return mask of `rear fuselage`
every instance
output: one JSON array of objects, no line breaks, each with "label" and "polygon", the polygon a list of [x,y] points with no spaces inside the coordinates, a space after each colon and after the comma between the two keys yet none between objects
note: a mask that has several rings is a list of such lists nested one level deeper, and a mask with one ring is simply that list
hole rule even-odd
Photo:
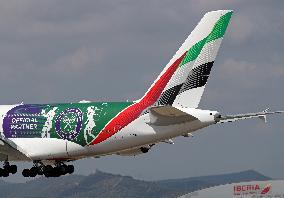
[{"label": "rear fuselage", "polygon": [[[4,105],[0,106],[0,124],[1,134],[4,139],[11,141],[17,145],[18,149],[28,156],[33,160],[70,159],[76,159],[88,156],[96,156],[109,154],[157,142],[205,127],[213,123],[215,119],[206,111],[194,109],[183,110],[200,117],[200,119],[194,122],[163,126],[154,126],[149,123],[149,113],[144,113],[135,119],[126,126],[122,126],[125,120],[121,120],[121,125],[118,118],[118,114],[135,103],[132,102],[91,102],[89,103],[48,104],[30,104]],[[115,118],[118,122],[113,126],[115,133],[108,136],[102,141],[98,143],[93,143],[100,133],[108,134],[108,131],[104,131],[107,124]],[[14,160],[11,155],[10,160]]]}]

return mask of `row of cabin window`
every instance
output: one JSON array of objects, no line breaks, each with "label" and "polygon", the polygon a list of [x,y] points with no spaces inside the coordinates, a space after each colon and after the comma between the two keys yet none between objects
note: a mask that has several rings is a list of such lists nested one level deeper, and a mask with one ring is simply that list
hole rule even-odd
[{"label": "row of cabin window", "polygon": [[20,116],[24,117],[37,116],[42,116],[42,114],[8,114],[3,116],[10,117],[16,117]]},{"label": "row of cabin window", "polygon": [[[120,125],[118,125],[114,127],[114,130],[119,130],[123,127]],[[103,132],[108,133],[112,132],[110,131],[112,130],[105,130],[104,128]]]},{"label": "row of cabin window", "polygon": [[23,131],[19,132],[14,132],[15,135],[41,135],[41,132],[39,131],[35,132],[37,131],[34,132],[34,131],[27,132],[29,131]]}]

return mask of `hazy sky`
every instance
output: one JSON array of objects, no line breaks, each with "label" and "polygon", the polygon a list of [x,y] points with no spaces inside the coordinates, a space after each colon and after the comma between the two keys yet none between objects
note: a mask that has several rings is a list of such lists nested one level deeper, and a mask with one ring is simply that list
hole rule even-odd
[{"label": "hazy sky", "polygon": [[[75,102],[83,99],[97,101],[123,101],[136,99],[141,97],[198,22],[207,11],[222,9],[234,9],[234,14],[211,74],[200,108],[220,111],[224,113],[240,113],[260,111],[268,107],[272,110],[284,110],[283,94],[284,76],[284,11],[284,2],[280,0],[174,0],[146,0],[142,1],[124,0],[51,0],[47,1],[29,0],[1,0],[0,5],[0,76],[1,104],[25,103]],[[212,126],[201,131],[192,138],[176,138],[174,146],[163,143],[154,147],[148,154],[134,157],[109,156],[98,159],[89,159],[76,162],[76,174],[88,174],[98,169],[114,173],[133,176],[140,179],[154,180],[159,179],[187,177],[240,171],[248,169],[254,169],[268,176],[280,178],[284,178],[284,132],[283,127],[284,115],[269,117],[269,122],[266,126],[258,120],[251,120],[235,123]],[[21,177],[21,170],[17,175],[7,179],[14,181]],[[26,168],[32,164],[24,164]]]}]

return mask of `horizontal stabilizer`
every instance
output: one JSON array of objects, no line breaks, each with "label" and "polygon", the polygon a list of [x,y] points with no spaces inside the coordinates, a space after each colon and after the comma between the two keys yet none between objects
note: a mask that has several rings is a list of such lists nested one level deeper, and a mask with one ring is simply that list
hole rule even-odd
[{"label": "horizontal stabilizer", "polygon": [[190,122],[195,120],[199,120],[197,118],[182,111],[172,106],[160,106],[156,107],[153,107],[149,109],[150,115],[149,113],[150,119],[150,124],[160,126],[164,126],[176,124],[180,124],[186,122]]},{"label": "horizontal stabilizer", "polygon": [[235,121],[247,119],[252,118],[259,118],[266,123],[267,121],[266,116],[267,118],[267,115],[275,114],[284,113],[284,111],[280,111],[270,112],[266,110],[261,112],[255,113],[239,114],[235,115],[231,115],[221,116],[221,115],[215,118],[215,121],[218,123],[234,122]]}]

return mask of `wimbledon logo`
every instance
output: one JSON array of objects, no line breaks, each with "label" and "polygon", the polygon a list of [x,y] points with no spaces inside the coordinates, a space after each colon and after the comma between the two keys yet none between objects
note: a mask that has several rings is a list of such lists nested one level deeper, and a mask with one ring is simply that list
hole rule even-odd
[{"label": "wimbledon logo", "polygon": [[76,138],[79,134],[82,127],[83,114],[81,110],[78,108],[68,108],[60,113],[60,115],[56,118],[55,127],[56,133],[63,139],[72,140]]}]

